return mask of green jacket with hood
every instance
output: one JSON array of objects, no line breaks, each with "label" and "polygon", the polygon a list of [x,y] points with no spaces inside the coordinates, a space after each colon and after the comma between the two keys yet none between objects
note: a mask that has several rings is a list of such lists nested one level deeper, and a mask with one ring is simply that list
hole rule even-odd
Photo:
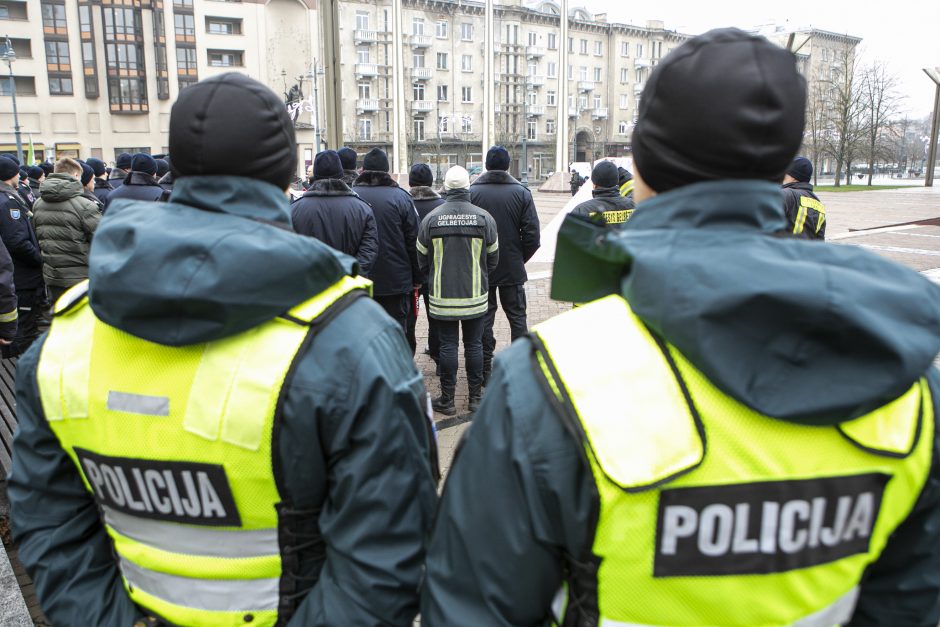
[{"label": "green jacket with hood", "polygon": [[41,185],[40,197],[34,204],[33,210],[34,216],[33,220],[44,262],[43,275],[46,285],[61,288],[68,288],[88,278],[88,259],[92,238],[101,217],[97,203],[83,196],[85,190],[78,179],[66,174],[50,174]]},{"label": "green jacket with hood", "polygon": [[[300,353],[285,393],[274,445],[275,473],[287,515],[297,517],[299,571],[281,586],[296,586],[289,625],[411,625],[418,608],[417,590],[423,573],[424,547],[436,502],[436,453],[422,378],[413,364],[402,330],[370,299],[361,297],[335,315]],[[90,262],[90,306],[101,321],[143,339],[170,346],[185,346],[231,336],[270,320],[357,271],[356,261],[292,230],[287,197],[273,185],[240,177],[186,177],[176,182],[171,204],[124,200],[113,204],[97,232]],[[45,420],[38,394],[36,371],[42,339],[20,359],[17,378],[18,430],[14,443],[14,461],[9,483],[13,531],[20,557],[34,581],[43,610],[55,625],[131,625],[143,614],[127,596],[94,500]]]},{"label": "green jacket with hood", "polygon": [[[907,390],[918,379],[926,375],[940,417],[940,373],[931,365],[940,348],[940,288],[912,271],[855,247],[827,245],[774,235],[786,226],[777,185],[754,181],[716,181],[680,188],[642,203],[622,231],[611,231],[572,215],[559,232],[552,296],[581,303],[614,293],[622,294],[649,328],[677,348],[718,387],[742,403],[766,415],[801,424],[829,425],[866,414]],[[433,627],[549,625],[552,600],[564,580],[563,554],[585,561],[591,550],[599,506],[593,477],[582,444],[569,432],[538,377],[531,340],[519,340],[499,356],[485,396],[448,476],[428,554],[427,580],[422,597],[422,624]],[[937,627],[940,609],[940,441],[935,441],[930,476],[915,506],[866,575],[851,626]]]}]

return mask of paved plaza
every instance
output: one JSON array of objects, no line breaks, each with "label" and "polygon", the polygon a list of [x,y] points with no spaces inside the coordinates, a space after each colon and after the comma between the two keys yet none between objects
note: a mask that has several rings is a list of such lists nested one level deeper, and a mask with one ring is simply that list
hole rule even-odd
[{"label": "paved plaza", "polygon": [[[860,246],[921,272],[940,284],[940,188],[911,187],[903,189],[818,194],[827,208],[827,239],[834,244]],[[530,278],[526,288],[530,327],[570,308],[570,304],[553,301],[549,296],[555,236],[571,199],[571,195],[535,193],[535,200],[543,230],[542,249],[527,266]],[[467,394],[466,379],[461,356],[457,390],[458,417],[452,418],[436,415],[442,471],[449,469],[457,444],[472,421],[467,412]],[[435,375],[433,362],[421,352],[426,344],[427,327],[423,310],[418,325],[419,354],[416,360],[431,395],[439,394],[439,382]],[[509,327],[505,316],[499,312],[495,328],[499,350],[509,345]],[[590,196],[584,188],[579,197]]]}]

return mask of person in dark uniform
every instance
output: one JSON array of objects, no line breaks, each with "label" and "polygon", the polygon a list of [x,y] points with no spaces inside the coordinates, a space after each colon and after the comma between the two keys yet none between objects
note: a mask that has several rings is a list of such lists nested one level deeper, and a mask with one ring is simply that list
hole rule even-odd
[{"label": "person in dark uniform", "polygon": [[594,167],[591,177],[593,185],[592,199],[582,203],[573,209],[572,213],[600,222],[613,228],[620,228],[631,216],[635,207],[632,197],[621,196],[620,185],[620,176],[617,166],[609,161],[601,161]]},{"label": "person in dark uniform", "polygon": [[826,218],[825,208],[823,204],[813,191],[813,186],[810,182],[813,174],[813,166],[810,160],[802,156],[798,156],[792,162],[783,181],[783,187],[784,209],[789,223],[788,232],[798,237],[811,240],[825,240]]},{"label": "person in dark uniform", "polygon": [[14,280],[18,306],[18,321],[16,335],[11,345],[3,347],[3,357],[16,357],[26,350],[40,334],[40,324],[47,304],[46,289],[42,275],[43,260],[36,235],[31,220],[30,208],[17,191],[19,184],[19,169],[11,159],[0,157],[0,201],[3,205],[0,209],[0,236],[13,261]]},{"label": "person in dark uniform", "polygon": [[114,188],[109,182],[106,177],[107,175],[105,163],[99,159],[95,158],[90,158],[85,162],[92,168],[94,175],[94,194],[103,206],[105,204],[110,193]]}]

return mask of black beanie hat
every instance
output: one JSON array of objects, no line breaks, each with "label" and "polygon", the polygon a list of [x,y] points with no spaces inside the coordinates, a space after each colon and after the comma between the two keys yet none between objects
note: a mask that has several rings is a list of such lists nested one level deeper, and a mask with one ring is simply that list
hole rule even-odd
[{"label": "black beanie hat", "polygon": [[618,167],[613,163],[609,161],[602,161],[594,166],[591,176],[591,180],[594,186],[608,188],[618,186],[619,176]]},{"label": "black beanie hat", "polygon": [[426,164],[414,164],[410,170],[409,175],[409,186],[414,187],[420,186],[429,187],[433,185],[433,175],[430,167]]},{"label": "black beanie hat", "polygon": [[7,153],[3,153],[1,156],[5,157],[10,160],[14,162],[17,166],[18,168],[20,167],[20,163],[18,159],[15,154]]},{"label": "black beanie hat", "polygon": [[792,162],[786,173],[795,179],[800,182],[808,183],[812,177],[813,173],[813,166],[811,161],[807,158],[802,156],[797,156]]},{"label": "black beanie hat", "polygon": [[667,56],[653,71],[643,91],[632,139],[634,161],[641,176],[653,190],[660,192],[702,181],[732,178],[780,181],[802,142],[807,82],[796,70],[795,55],[761,37],[733,28],[713,30],[689,40]]},{"label": "black beanie hat", "polygon": [[21,179],[25,179],[28,178],[28,168],[24,166],[20,165],[19,170]]},{"label": "black beanie hat", "polygon": [[0,181],[4,181],[11,180],[19,174],[19,166],[15,161],[7,156],[0,156]]},{"label": "black beanie hat", "polygon": [[313,166],[313,180],[316,181],[326,179],[342,179],[344,174],[342,164],[339,156],[336,151],[330,150],[320,152],[316,155]]},{"label": "black beanie hat", "polygon": [[386,153],[382,150],[378,148],[373,148],[370,152],[366,154],[363,160],[363,169],[367,171],[371,171],[390,172],[390,164]]},{"label": "black beanie hat", "polygon": [[155,159],[156,165],[156,176],[159,178],[166,174],[169,170],[169,165],[166,160],[161,158],[162,159]]},{"label": "black beanie hat", "polygon": [[622,167],[618,167],[618,182],[621,187],[628,182],[633,179],[632,173],[626,169]]},{"label": "black beanie hat", "polygon": [[28,170],[28,177],[37,180],[45,175],[44,171],[41,167],[37,166],[31,166]]},{"label": "black beanie hat", "polygon": [[130,168],[133,171],[146,173],[154,176],[157,170],[156,160],[148,154],[144,153],[136,153],[133,157]]},{"label": "black beanie hat", "polygon": [[344,170],[355,170],[358,157],[357,152],[351,148],[347,147],[343,147],[338,151],[338,155],[341,161]]},{"label": "black beanie hat", "polygon": [[105,175],[106,171],[106,167],[105,163],[101,160],[96,158],[89,158],[86,162],[93,170],[95,176],[100,177]]},{"label": "black beanie hat", "polygon": [[79,162],[82,168],[82,173],[80,179],[83,186],[87,184],[95,177],[94,170],[88,163],[84,162]]},{"label": "black beanie hat", "polygon": [[123,152],[118,154],[115,161],[115,166],[120,169],[130,170],[132,166],[132,155],[129,153]]},{"label": "black beanie hat", "polygon": [[49,162],[45,161],[41,163],[40,162],[39,166],[44,172],[47,177],[54,172],[54,165]]},{"label": "black beanie hat", "polygon": [[175,178],[206,175],[230,175],[246,177],[270,183],[285,190],[291,182],[297,169],[297,149],[293,124],[281,99],[263,84],[241,73],[231,72],[205,79],[181,91],[171,111],[169,138],[169,152],[172,156],[171,170]]},{"label": "black beanie hat", "polygon": [[491,171],[496,170],[507,171],[510,166],[510,156],[506,148],[502,146],[493,146],[488,150],[485,161],[486,170]]}]

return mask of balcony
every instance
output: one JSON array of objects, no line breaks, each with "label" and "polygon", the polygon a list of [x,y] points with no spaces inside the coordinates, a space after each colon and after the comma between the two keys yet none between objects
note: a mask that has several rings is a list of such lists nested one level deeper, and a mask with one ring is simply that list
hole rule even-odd
[{"label": "balcony", "polygon": [[419,48],[427,48],[431,46],[433,42],[433,37],[426,35],[413,35],[411,38],[411,43],[412,47]]},{"label": "balcony", "polygon": [[641,83],[636,83],[634,87],[634,93],[639,96],[642,92],[645,86],[645,82],[639,82]]},{"label": "balcony", "polygon": [[360,63],[355,65],[355,73],[357,77],[374,77],[378,75],[378,68],[377,64],[369,63]]},{"label": "balcony", "polygon": [[545,114],[545,105],[527,105],[527,112],[529,116],[541,116]]},{"label": "balcony", "polygon": [[412,113],[426,113],[430,112],[434,110],[435,103],[432,101],[421,100],[417,100],[412,102]]},{"label": "balcony", "polygon": [[540,58],[544,56],[546,51],[544,47],[538,46],[527,46],[526,51],[526,56],[529,58]]},{"label": "balcony", "polygon": [[412,68],[412,78],[416,80],[429,80],[433,78],[434,70],[430,68]]},{"label": "balcony", "polygon": [[376,31],[370,30],[354,30],[354,39],[356,44],[370,44],[378,42],[378,35]]},{"label": "balcony", "polygon": [[578,90],[582,92],[588,92],[593,91],[595,87],[595,83],[592,81],[582,80],[578,82]]},{"label": "balcony", "polygon": [[592,119],[596,120],[603,119],[608,119],[608,108],[595,108],[592,113]]},{"label": "balcony", "polygon": [[647,68],[652,65],[651,60],[647,58],[637,58],[633,61],[636,68]]},{"label": "balcony", "polygon": [[576,109],[569,109],[568,113],[569,117],[570,118],[575,119],[573,118],[578,118],[580,115],[581,111],[580,111]]},{"label": "balcony", "polygon": [[527,79],[527,84],[531,87],[537,87],[535,88],[544,87],[546,80],[544,76],[528,76]]},{"label": "balcony", "polygon": [[356,101],[357,114],[368,112],[376,112],[379,108],[379,101],[376,99],[360,99]]}]

